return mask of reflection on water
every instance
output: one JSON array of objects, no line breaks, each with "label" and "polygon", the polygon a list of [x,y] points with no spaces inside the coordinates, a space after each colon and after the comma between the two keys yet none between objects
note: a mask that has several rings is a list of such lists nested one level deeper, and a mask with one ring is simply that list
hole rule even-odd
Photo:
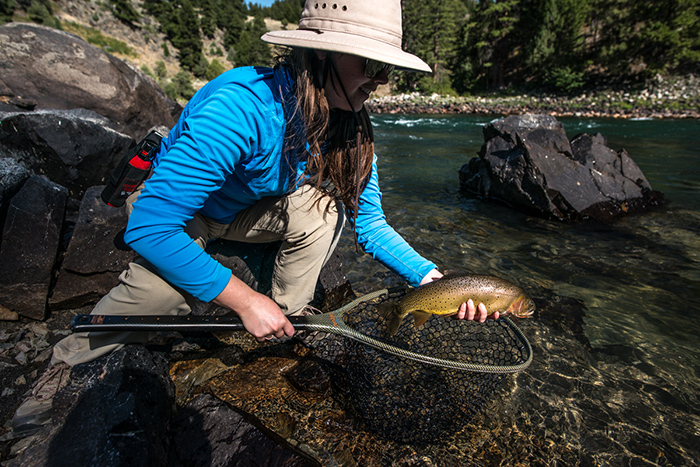
[{"label": "reflection on water", "polygon": [[[534,291],[544,290],[582,301],[587,311],[581,337],[567,329],[556,329],[538,319],[520,322],[535,347],[535,364],[516,379],[512,398],[497,419],[484,418],[481,427],[471,426],[464,445],[454,444],[469,460],[506,465],[504,452],[518,452],[541,465],[697,465],[700,452],[700,344],[700,236],[700,123],[696,121],[638,121],[561,119],[570,138],[581,132],[601,132],[614,150],[625,148],[647,176],[653,188],[664,192],[669,204],[654,212],[606,225],[591,223],[571,225],[527,217],[499,204],[464,197],[459,193],[457,170],[479,151],[483,139],[480,128],[489,118],[468,116],[425,117],[399,116],[373,116],[385,210],[390,223],[420,252],[443,268],[495,274]],[[398,280],[369,258],[356,256],[353,245],[347,239],[342,245],[349,278],[359,293],[394,284]],[[499,453],[489,460],[472,452],[474,439],[481,431],[484,448]]]}]

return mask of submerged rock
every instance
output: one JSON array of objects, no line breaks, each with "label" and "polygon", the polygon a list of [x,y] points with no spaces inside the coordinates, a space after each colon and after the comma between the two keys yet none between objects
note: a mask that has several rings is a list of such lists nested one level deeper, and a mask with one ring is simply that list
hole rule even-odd
[{"label": "submerged rock", "polygon": [[173,422],[173,440],[170,458],[168,465],[173,467],[182,466],[194,467],[199,466],[278,466],[301,467],[321,466],[318,462],[301,452],[267,429],[254,426],[228,404],[209,394],[203,394],[193,399],[190,403],[179,411]]},{"label": "submerged rock", "polygon": [[626,214],[643,212],[660,203],[664,197],[660,192],[654,191],[638,166],[624,150],[615,151],[607,147],[603,135],[578,135],[570,143],[561,123],[551,116],[526,114],[498,120],[484,127],[484,143],[477,158],[473,158],[461,168],[459,176],[462,190],[487,198],[495,199],[532,214],[544,217],[572,221],[588,218],[607,221]]}]

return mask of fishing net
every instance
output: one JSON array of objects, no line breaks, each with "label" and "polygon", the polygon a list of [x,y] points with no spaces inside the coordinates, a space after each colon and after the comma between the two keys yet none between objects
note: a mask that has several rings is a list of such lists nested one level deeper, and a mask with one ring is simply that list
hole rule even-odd
[{"label": "fishing net", "polygon": [[332,363],[337,372],[336,385],[344,394],[346,402],[374,433],[392,440],[407,443],[430,443],[463,428],[497,394],[496,389],[515,368],[524,368],[531,361],[531,349],[524,336],[509,319],[489,320],[484,323],[433,316],[420,328],[415,328],[411,314],[404,319],[396,335],[387,338],[385,321],[377,312],[377,305],[383,301],[399,299],[406,291],[399,291],[360,304],[344,314],[345,323],[356,331],[379,340],[390,346],[430,357],[459,363],[473,369],[454,369],[403,357],[352,339],[330,336],[322,340],[316,355]]}]

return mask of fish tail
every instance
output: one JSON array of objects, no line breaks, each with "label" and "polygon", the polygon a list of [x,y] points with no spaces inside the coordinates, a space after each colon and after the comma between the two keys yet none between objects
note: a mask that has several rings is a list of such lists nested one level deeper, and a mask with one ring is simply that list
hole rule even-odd
[{"label": "fish tail", "polygon": [[389,302],[385,302],[378,305],[377,310],[380,315],[386,320],[387,328],[388,335],[391,336],[395,335],[399,327],[403,317],[399,313],[397,308],[394,303]]}]

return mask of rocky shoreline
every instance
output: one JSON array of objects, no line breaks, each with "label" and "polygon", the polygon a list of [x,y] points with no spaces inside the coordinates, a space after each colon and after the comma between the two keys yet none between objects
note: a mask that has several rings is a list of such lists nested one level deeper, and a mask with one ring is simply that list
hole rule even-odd
[{"label": "rocky shoreline", "polygon": [[588,91],[575,96],[562,96],[546,94],[497,94],[454,97],[435,94],[427,95],[416,93],[393,95],[375,98],[367,102],[367,106],[371,113],[405,114],[480,114],[519,115],[527,113],[547,114],[556,117],[627,118],[700,118],[700,78],[690,75],[683,78],[666,78],[659,76],[647,82],[643,88],[635,90],[623,90],[601,89]]}]

